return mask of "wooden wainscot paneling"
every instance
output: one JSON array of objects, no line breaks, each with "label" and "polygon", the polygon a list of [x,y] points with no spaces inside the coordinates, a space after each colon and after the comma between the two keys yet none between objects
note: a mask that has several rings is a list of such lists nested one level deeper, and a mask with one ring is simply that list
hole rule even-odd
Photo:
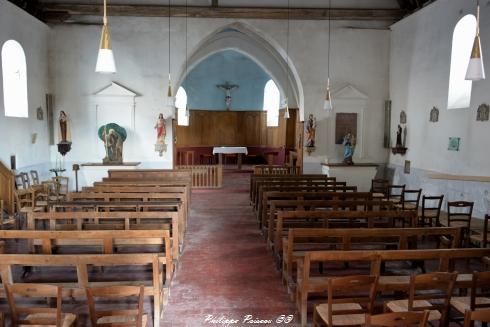
[{"label": "wooden wainscot paneling", "polygon": [[[189,126],[176,126],[177,143],[177,147],[224,146],[244,146],[285,147],[288,133],[291,133],[290,137],[290,144],[294,137],[294,128],[289,128],[290,125],[294,126],[296,114],[291,115],[292,119],[286,121],[284,118],[284,110],[280,110],[279,127],[266,127],[266,112],[262,111],[220,111],[198,110],[191,110],[190,115]],[[291,109],[291,113],[295,112]]]}]

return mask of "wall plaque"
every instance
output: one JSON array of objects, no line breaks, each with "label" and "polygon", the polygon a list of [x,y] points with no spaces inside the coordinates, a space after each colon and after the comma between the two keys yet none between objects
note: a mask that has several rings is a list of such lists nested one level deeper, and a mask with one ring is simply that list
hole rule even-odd
[{"label": "wall plaque", "polygon": [[357,113],[337,113],[336,116],[335,139],[335,144],[342,144],[343,139],[346,134],[351,133],[357,140]]}]

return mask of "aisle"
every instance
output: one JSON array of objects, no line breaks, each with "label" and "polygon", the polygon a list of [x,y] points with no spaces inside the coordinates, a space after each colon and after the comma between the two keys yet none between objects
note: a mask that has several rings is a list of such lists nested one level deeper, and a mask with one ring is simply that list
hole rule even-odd
[{"label": "aisle", "polygon": [[[252,210],[249,204],[249,173],[227,173],[225,177],[225,187],[220,190],[204,190],[193,192],[190,217],[185,238],[185,248],[176,277],[172,283],[169,302],[165,309],[161,325],[174,327],[195,326],[294,326],[294,322],[287,324],[276,324],[275,320],[281,315],[292,315],[295,311],[294,305],[290,300],[281,282],[280,273],[275,269],[271,255],[266,250],[265,243],[258,230]],[[273,320],[272,324],[258,324],[242,323],[245,315],[252,315],[254,319]],[[205,321],[208,314],[219,320],[213,323]],[[239,320],[235,323],[226,324],[223,319]]]}]

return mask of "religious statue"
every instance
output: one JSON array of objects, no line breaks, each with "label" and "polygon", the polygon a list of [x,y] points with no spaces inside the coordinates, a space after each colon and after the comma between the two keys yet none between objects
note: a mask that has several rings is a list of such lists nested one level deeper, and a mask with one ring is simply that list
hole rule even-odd
[{"label": "religious statue", "polygon": [[64,111],[60,111],[59,120],[59,125],[60,129],[59,130],[59,134],[60,142],[68,142],[69,140],[69,125],[68,118],[65,112]]},{"label": "religious statue", "polygon": [[100,127],[98,131],[98,136],[104,143],[106,155],[103,159],[103,164],[123,164],[123,142],[126,140],[127,136],[126,130],[120,126],[114,123],[110,123]]},{"label": "religious statue", "polygon": [[58,148],[58,152],[64,156],[67,153],[71,150],[71,132],[69,124],[69,120],[65,112],[64,111],[60,111],[59,120],[59,143],[57,144]]},{"label": "religious statue", "polygon": [[162,156],[164,151],[166,151],[165,137],[166,135],[165,119],[163,118],[163,114],[160,113],[158,117],[157,122],[154,128],[157,130],[157,139],[155,145],[155,151],[159,153],[160,156]]},{"label": "religious statue", "polygon": [[230,110],[232,100],[231,93],[234,89],[239,88],[239,86],[233,84],[233,85],[228,82],[225,82],[225,84],[217,85],[215,86],[218,88],[224,91],[225,93],[225,99],[224,99],[226,106],[227,110]]},{"label": "religious statue", "polygon": [[396,136],[396,148],[401,148],[403,147],[402,138],[402,129],[401,125],[398,125]]},{"label": "religious statue", "polygon": [[342,144],[344,147],[344,157],[343,162],[348,165],[353,165],[354,163],[352,158],[353,158],[356,142],[355,136],[349,132],[344,136]]},{"label": "religious statue", "polygon": [[400,116],[400,124],[406,124],[407,122],[407,116],[405,111],[401,111]]},{"label": "religious statue", "polygon": [[305,147],[310,148],[314,148],[315,146],[316,123],[316,118],[311,114],[310,114],[306,123],[306,140]]}]

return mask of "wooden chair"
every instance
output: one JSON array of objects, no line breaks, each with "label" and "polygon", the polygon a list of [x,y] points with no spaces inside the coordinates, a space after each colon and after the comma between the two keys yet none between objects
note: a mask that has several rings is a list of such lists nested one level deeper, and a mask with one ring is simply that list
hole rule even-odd
[{"label": "wooden chair", "polygon": [[484,310],[470,311],[466,311],[465,316],[464,323],[464,327],[471,327],[474,321],[479,321],[483,323],[486,323],[490,322],[490,309],[482,309]]},{"label": "wooden chair", "polygon": [[394,203],[401,203],[402,201],[403,195],[406,185],[388,185],[388,200],[393,202]]},{"label": "wooden chair", "polygon": [[39,185],[41,184],[39,178],[38,172],[35,170],[31,170],[30,173],[31,178],[33,186],[34,185]]},{"label": "wooden chair", "polygon": [[446,326],[448,316],[450,301],[457,275],[456,271],[452,273],[446,272],[435,272],[431,273],[417,275],[413,274],[410,276],[409,295],[408,299],[390,301],[384,304],[385,311],[396,312],[419,311],[430,310],[428,321],[440,320],[440,326]]},{"label": "wooden chair", "polygon": [[486,214],[484,220],[484,225],[482,233],[479,233],[474,235],[470,235],[470,242],[472,245],[475,244],[479,246],[479,247],[486,248],[490,242],[489,239],[489,232],[490,234],[489,228],[488,230],[489,226],[490,215]]},{"label": "wooden chair", "polygon": [[[314,310],[313,321],[313,326],[320,326],[324,324],[328,326],[344,326],[361,325],[365,323],[365,313],[372,313],[376,292],[377,276],[369,276],[352,276],[333,278],[328,279],[328,302],[326,303],[317,305]],[[336,296],[334,299],[334,293]]]},{"label": "wooden chair", "polygon": [[29,189],[31,186],[29,175],[27,172],[23,172],[19,175],[21,175],[23,180],[24,186],[27,189]]},{"label": "wooden chair", "polygon": [[23,177],[22,173],[14,176],[15,180],[15,186],[17,190],[25,190],[27,189],[27,185],[25,185],[24,177]]},{"label": "wooden chair", "polygon": [[460,314],[464,315],[466,311],[482,310],[480,309],[486,308],[490,309],[490,271],[480,272],[475,271],[472,277],[471,292],[470,296],[460,297],[453,297],[450,302],[452,308],[456,310]]},{"label": "wooden chair", "polygon": [[389,181],[385,179],[372,179],[370,192],[374,193],[373,194],[373,198],[384,198],[388,197],[388,193]]},{"label": "wooden chair", "polygon": [[443,203],[444,195],[438,196],[428,196],[424,195],[422,198],[422,208],[420,217],[419,221],[419,225],[422,226],[437,227],[441,226],[440,219],[441,208]]},{"label": "wooden chair", "polygon": [[[147,315],[143,314],[144,296],[144,286],[107,286],[109,287],[86,288],[86,292],[90,315],[90,319],[93,327],[102,326],[126,326],[147,327]],[[94,298],[119,298],[138,297],[137,309],[126,309],[108,310],[100,311],[96,310]]]},{"label": "wooden chair", "polygon": [[461,241],[463,246],[468,245],[471,225],[471,221],[474,202],[462,201],[455,201],[447,203],[447,227],[460,227],[462,235],[461,236]]},{"label": "wooden chair", "polygon": [[401,202],[398,206],[401,210],[412,210],[418,212],[422,190],[423,189],[414,190],[410,190],[404,189],[402,193]]},{"label": "wooden chair", "polygon": [[[43,284],[11,284],[5,283],[6,294],[11,313],[12,326],[47,326],[68,327],[74,325],[76,318],[75,314],[67,313],[62,313],[62,287],[58,286]],[[34,298],[56,298],[56,308],[46,307],[34,307],[33,304],[26,306],[19,306],[16,302],[16,295],[23,297]]]},{"label": "wooden chair", "polygon": [[387,313],[375,315],[366,315],[366,322],[365,327],[377,326],[392,327],[398,327],[413,326],[417,325],[420,327],[425,327],[427,324],[429,315],[429,311],[425,310],[427,311],[419,312],[414,311],[408,312],[401,312]]}]

